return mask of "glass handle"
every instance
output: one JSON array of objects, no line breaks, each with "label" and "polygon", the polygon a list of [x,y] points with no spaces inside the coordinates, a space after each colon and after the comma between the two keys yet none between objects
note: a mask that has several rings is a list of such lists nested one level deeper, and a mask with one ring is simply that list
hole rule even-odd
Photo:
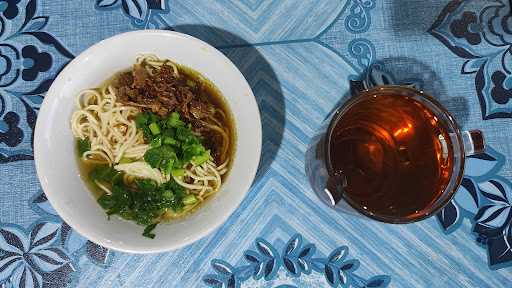
[{"label": "glass handle", "polygon": [[462,136],[464,147],[464,151],[466,156],[469,156],[477,154],[483,153],[485,148],[485,143],[484,139],[483,134],[480,130],[468,130],[470,131],[466,131],[462,132]]}]

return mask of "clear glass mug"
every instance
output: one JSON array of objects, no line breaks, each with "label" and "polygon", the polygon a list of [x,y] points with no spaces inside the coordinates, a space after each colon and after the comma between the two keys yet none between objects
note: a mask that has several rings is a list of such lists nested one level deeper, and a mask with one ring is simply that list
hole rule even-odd
[{"label": "clear glass mug", "polygon": [[[441,209],[452,199],[460,184],[463,176],[465,157],[483,152],[484,148],[484,140],[482,132],[478,130],[461,131],[453,117],[441,104],[432,97],[423,92],[408,86],[390,85],[383,85],[366,89],[360,81],[351,81],[351,89],[352,97],[332,113],[324,122],[319,132],[314,138],[307,152],[306,172],[313,188],[318,196],[327,204],[339,210],[353,214],[366,216],[379,221],[390,223],[408,223],[421,220],[433,215]],[[443,145],[449,145],[448,150],[452,152],[450,174],[444,187],[432,202],[418,210],[412,215],[404,216],[388,215],[384,213],[378,213],[355,201],[346,193],[350,181],[342,171],[335,171],[330,151],[332,149],[333,131],[337,124],[346,114],[352,108],[362,99],[379,95],[393,95],[397,97],[407,97],[419,102],[431,112],[434,118],[444,126],[450,141],[442,140]]]}]

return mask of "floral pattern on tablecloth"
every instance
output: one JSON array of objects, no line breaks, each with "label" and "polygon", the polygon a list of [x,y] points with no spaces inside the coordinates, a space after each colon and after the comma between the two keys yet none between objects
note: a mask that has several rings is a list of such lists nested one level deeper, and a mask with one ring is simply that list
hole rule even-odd
[{"label": "floral pattern on tablecloth", "polygon": [[[348,246],[341,246],[335,249],[326,257],[319,257],[316,253],[316,246],[310,243],[306,244],[300,234],[292,236],[284,246],[281,253],[271,244],[261,237],[255,240],[255,250],[248,249],[244,252],[245,264],[238,266],[234,266],[224,260],[215,259],[210,262],[215,274],[209,274],[203,277],[203,282],[213,288],[238,288],[246,281],[250,279],[263,282],[271,282],[279,278],[278,271],[283,268],[291,279],[287,280],[293,283],[296,278],[306,277],[312,273],[321,273],[325,278],[323,285],[328,285],[332,287],[375,288],[387,288],[391,280],[389,275],[379,275],[366,279],[355,273],[361,263],[356,259],[348,259],[349,250]],[[283,284],[275,287],[298,287],[291,284]]]},{"label": "floral pattern on tablecloth", "polygon": [[432,35],[438,39],[457,56],[466,60],[461,68],[461,75],[472,75],[482,111],[482,119],[505,118],[512,118],[512,54],[511,50],[512,40],[512,18],[511,9],[508,5],[508,1],[502,0],[496,0],[486,1],[484,6],[482,0],[471,0],[465,1],[453,0],[447,5],[429,31]]}]

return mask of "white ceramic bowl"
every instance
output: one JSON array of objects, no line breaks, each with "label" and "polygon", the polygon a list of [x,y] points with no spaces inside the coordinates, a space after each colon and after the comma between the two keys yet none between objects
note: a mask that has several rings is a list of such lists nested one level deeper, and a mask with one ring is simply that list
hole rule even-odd
[{"label": "white ceramic bowl", "polygon": [[[102,41],[89,48],[69,63],[53,83],[46,96],[39,112],[35,133],[34,152],[37,174],[49,201],[64,221],[86,238],[105,247],[127,252],[140,253],[160,252],[175,249],[191,243],[206,235],[222,224],[241,202],[250,187],[255,175],[259,161],[261,148],[261,125],[258,107],[250,87],[243,76],[231,61],[216,49],[204,42],[188,35],[174,32],[155,30],[146,30],[121,34]],[[75,151],[75,143],[70,126],[70,116],[76,108],[76,97],[80,90],[97,86],[116,72],[130,67],[134,62],[137,54],[153,53],[162,58],[167,58],[194,69],[212,81],[220,90],[229,104],[236,122],[237,144],[234,161],[230,175],[216,196],[187,218],[173,223],[158,225],[155,231],[156,239],[149,239],[142,236],[143,227],[113,216],[109,222],[104,211],[97,203],[80,178]]]}]

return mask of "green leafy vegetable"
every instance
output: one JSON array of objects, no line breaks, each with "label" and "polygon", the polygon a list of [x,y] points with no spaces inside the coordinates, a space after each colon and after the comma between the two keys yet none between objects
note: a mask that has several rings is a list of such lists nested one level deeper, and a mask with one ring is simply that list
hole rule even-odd
[{"label": "green leafy vegetable", "polygon": [[177,158],[175,151],[172,147],[166,145],[158,147],[151,148],[144,154],[144,159],[151,167],[156,168],[163,168],[170,162],[174,162]]},{"label": "green leafy vegetable", "polygon": [[159,120],[159,116],[158,116],[155,114],[150,112],[146,112],[148,115],[149,123],[157,123]]},{"label": "green leafy vegetable", "polygon": [[[90,180],[99,181],[111,190],[111,195],[105,194],[98,198],[99,205],[105,210],[107,215],[118,215],[123,218],[145,226],[143,234],[145,237],[154,238],[156,234],[152,233],[159,222],[162,215],[169,210],[179,213],[186,206],[195,204],[200,200],[195,196],[187,193],[184,188],[176,183],[173,179],[165,183],[158,185],[155,181],[147,179],[136,179],[132,182],[126,183],[122,181],[123,173],[117,171],[109,165],[97,165],[90,173]],[[193,133],[190,123],[186,123],[180,118],[180,114],[176,112],[171,113],[168,118],[161,118],[152,112],[141,112],[134,119],[138,130],[143,132],[146,143],[150,143],[150,147],[145,153],[143,158],[151,167],[159,169],[162,173],[176,177],[186,176],[184,166],[190,163],[200,165],[211,159],[210,150],[206,149],[202,143],[202,139]],[[90,149],[90,142],[85,138],[77,143],[78,151],[82,153]],[[122,158],[120,163],[131,163],[134,159]]]},{"label": "green leafy vegetable", "polygon": [[102,182],[113,182],[114,178],[120,173],[115,170],[115,169],[108,165],[97,165],[90,171],[89,176],[90,179]]},{"label": "green leafy vegetable", "polygon": [[[112,188],[112,195],[105,194],[98,198],[98,202],[101,207],[106,210],[108,216],[116,214],[125,219],[133,221],[140,225],[147,226],[143,235],[151,238],[153,228],[148,227],[158,224],[159,218],[168,209],[177,212],[181,211],[185,205],[183,200],[188,197],[184,189],[172,180],[159,186],[155,181],[147,179],[136,179],[133,184],[129,186],[120,181],[111,182]],[[190,202],[191,198],[186,201]]]},{"label": "green leafy vegetable", "polygon": [[148,124],[149,118],[149,114],[144,112],[137,114],[134,120],[137,128],[142,128]]},{"label": "green leafy vegetable", "polygon": [[112,197],[106,194],[104,194],[100,197],[99,197],[97,201],[102,208],[106,210],[107,210],[111,209],[114,205],[112,198]]},{"label": "green leafy vegetable", "polygon": [[190,205],[194,204],[199,200],[192,194],[190,194],[186,196],[183,199],[183,204],[186,205]]},{"label": "green leafy vegetable", "polygon": [[167,128],[163,130],[162,134],[164,138],[168,137],[169,138],[174,138],[175,136],[175,129],[171,128]]},{"label": "green leafy vegetable", "polygon": [[148,193],[153,191],[157,188],[157,184],[155,181],[148,179],[141,179],[135,181],[136,186],[142,191]]},{"label": "green leafy vegetable", "polygon": [[91,150],[91,144],[88,138],[84,138],[86,139],[79,139],[77,142],[77,149],[80,156],[81,156],[86,152],[90,150]]},{"label": "green leafy vegetable", "polygon": [[154,223],[145,227],[145,228],[142,235],[149,238],[154,239],[156,235],[153,233],[151,233],[156,227],[158,223]]}]

